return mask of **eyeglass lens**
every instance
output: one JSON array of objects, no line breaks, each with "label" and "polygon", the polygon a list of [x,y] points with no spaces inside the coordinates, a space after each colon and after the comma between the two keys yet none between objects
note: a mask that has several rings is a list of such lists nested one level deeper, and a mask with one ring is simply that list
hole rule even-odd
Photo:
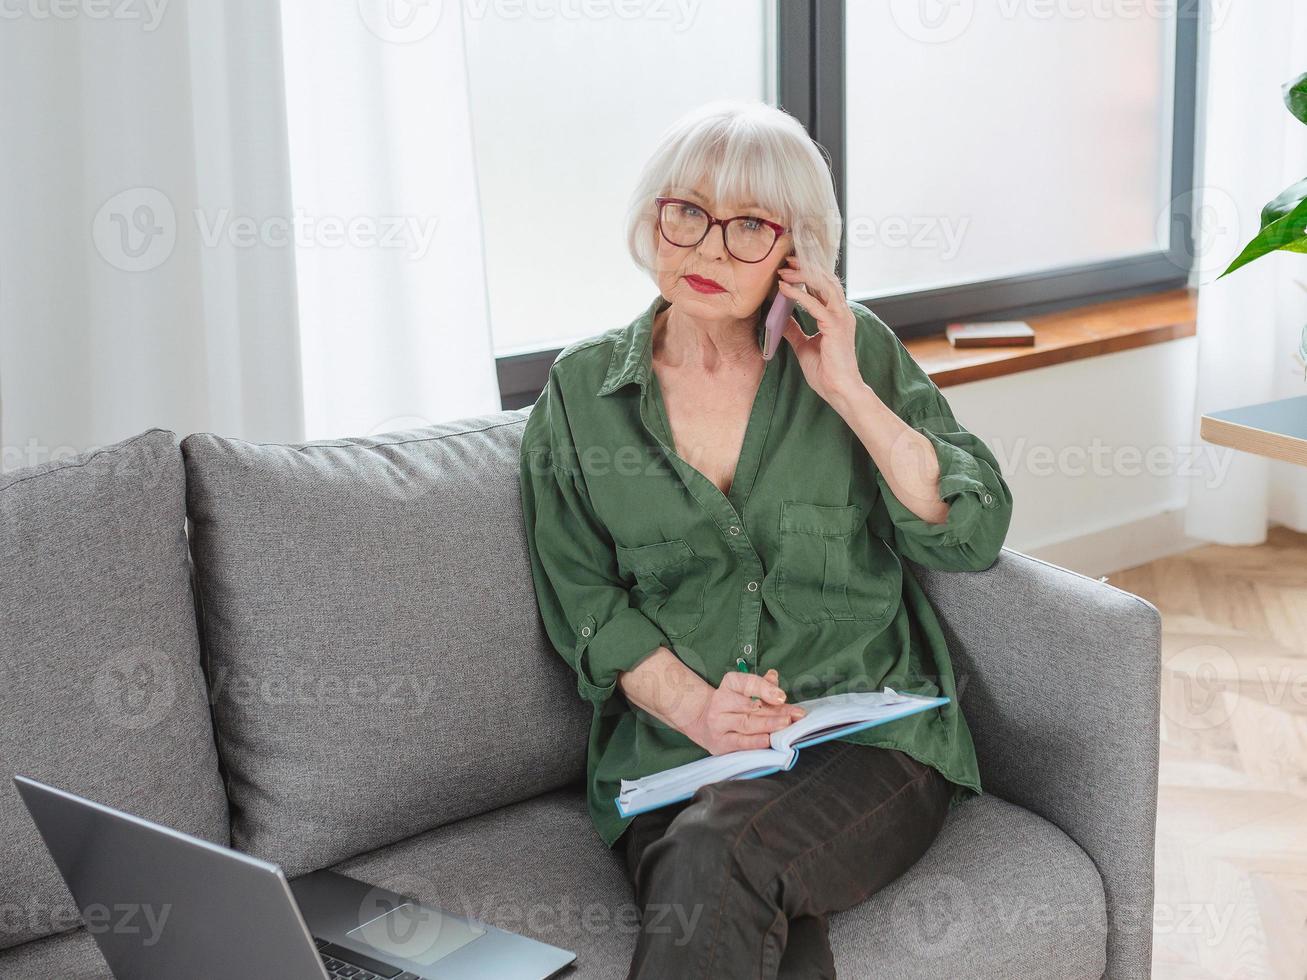
[{"label": "eyeglass lens", "polygon": [[[738,259],[747,262],[759,261],[769,253],[777,238],[775,230],[758,218],[741,217],[728,220],[725,226],[725,248]],[[660,213],[660,223],[663,234],[672,244],[683,247],[692,247],[703,239],[709,225],[709,216],[701,207],[675,202],[665,202]]]}]

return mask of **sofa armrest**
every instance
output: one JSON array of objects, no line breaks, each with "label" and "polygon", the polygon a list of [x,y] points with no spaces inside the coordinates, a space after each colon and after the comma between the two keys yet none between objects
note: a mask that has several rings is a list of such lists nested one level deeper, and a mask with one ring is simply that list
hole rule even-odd
[{"label": "sofa armrest", "polygon": [[995,564],[980,572],[947,572],[911,565],[937,614],[950,648],[962,708],[976,744],[983,790],[1020,805],[1052,822],[1080,845],[1101,871],[1107,903],[1107,978],[1149,978],[1151,970],[1155,822],[1158,790],[1161,616],[1157,607],[1136,595],[1004,547]]}]

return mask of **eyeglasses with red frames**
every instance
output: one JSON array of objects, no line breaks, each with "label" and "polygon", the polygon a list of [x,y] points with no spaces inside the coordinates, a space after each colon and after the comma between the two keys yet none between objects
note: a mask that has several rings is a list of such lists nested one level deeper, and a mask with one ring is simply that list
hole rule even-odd
[{"label": "eyeglasses with red frames", "polygon": [[778,223],[756,216],[743,215],[724,219],[714,218],[701,206],[690,201],[668,197],[656,197],[655,202],[658,209],[658,226],[660,234],[668,243],[678,247],[694,247],[703,241],[713,225],[721,225],[724,245],[728,253],[739,261],[751,264],[762,261],[771,253],[776,241],[789,230]]}]

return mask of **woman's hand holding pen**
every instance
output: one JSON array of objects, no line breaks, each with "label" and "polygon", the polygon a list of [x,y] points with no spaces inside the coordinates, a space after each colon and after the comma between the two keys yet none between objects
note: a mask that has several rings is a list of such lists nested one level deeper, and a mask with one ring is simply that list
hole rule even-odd
[{"label": "woman's hand holding pen", "polygon": [[786,693],[777,685],[778,675],[774,668],[763,675],[728,670],[719,686],[715,688],[687,666],[667,647],[659,647],[632,669],[620,673],[617,683],[629,702],[683,734],[715,755],[738,750],[769,747],[771,733],[787,726],[805,715],[804,709],[786,703]]},{"label": "woman's hand holding pen", "polygon": [[732,671],[727,672],[717,688],[712,688],[699,711],[681,731],[714,755],[745,749],[769,748],[770,734],[789,725],[803,717],[806,712],[796,705],[786,704],[786,693],[777,685],[778,675],[774,668],[762,675]]}]

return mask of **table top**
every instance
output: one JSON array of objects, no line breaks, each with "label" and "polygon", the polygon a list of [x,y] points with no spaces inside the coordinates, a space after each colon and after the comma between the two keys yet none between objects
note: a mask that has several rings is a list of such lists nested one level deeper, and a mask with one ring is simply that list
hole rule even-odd
[{"label": "table top", "polygon": [[1200,423],[1200,436],[1210,442],[1272,458],[1307,466],[1307,395],[1303,395],[1203,414]]}]

